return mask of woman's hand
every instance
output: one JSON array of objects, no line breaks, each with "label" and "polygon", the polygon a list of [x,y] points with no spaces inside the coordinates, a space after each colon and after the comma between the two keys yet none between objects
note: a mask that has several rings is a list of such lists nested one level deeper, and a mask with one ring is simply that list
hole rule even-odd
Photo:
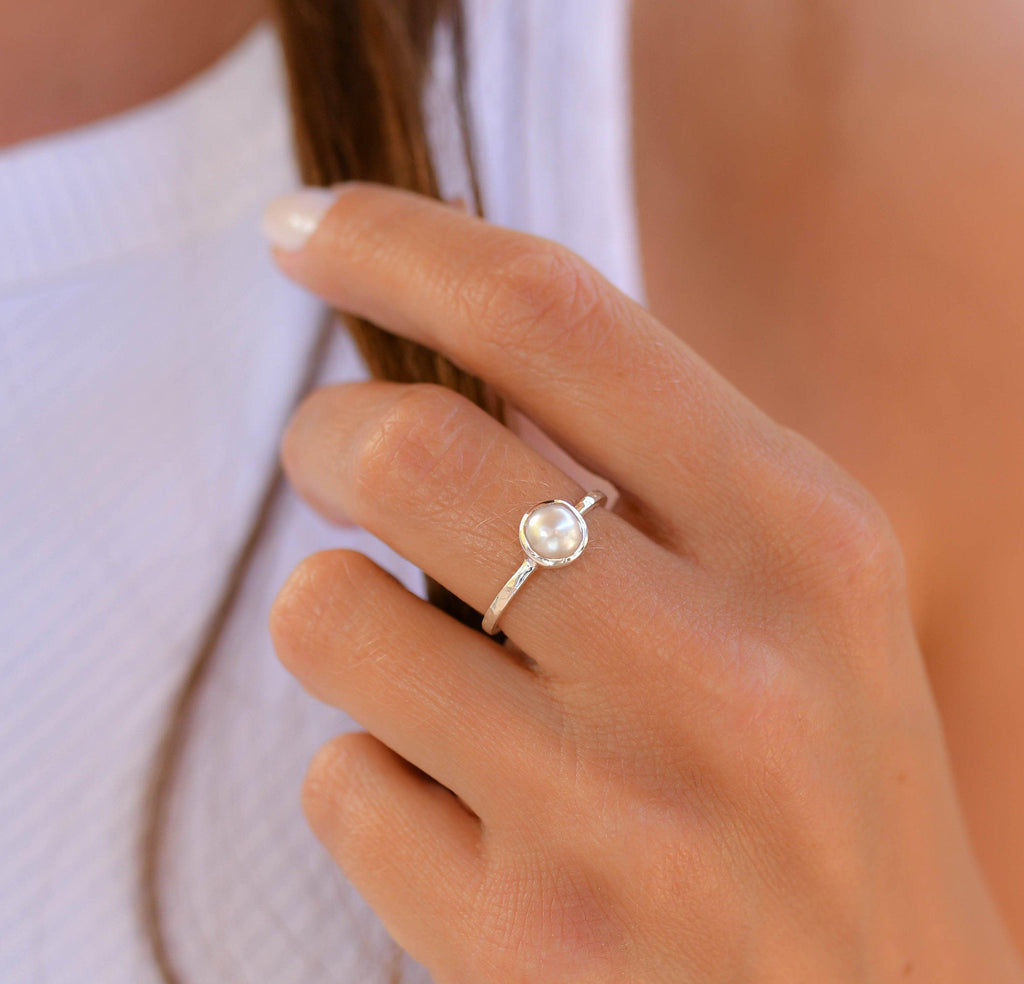
[{"label": "woman's hand", "polygon": [[[670,332],[561,246],[484,223],[417,196],[366,185],[346,187],[302,248],[276,251],[284,272],[335,305],[435,348],[491,384],[590,470],[609,479],[620,494],[616,507],[588,511],[589,544],[576,562],[532,575],[501,617],[511,648],[466,627],[411,593],[364,555],[343,549],[315,554],[297,567],[274,604],[270,626],[280,658],[311,693],[344,709],[370,732],[340,735],[316,756],[303,787],[303,806],[317,834],[393,935],[442,984],[478,982],[681,984],[796,982],[1020,982],[1024,975],[972,855],[954,792],[939,723],[908,614],[901,554],[887,520],[867,493],[810,443],[767,418]],[[321,388],[304,401],[287,430],[282,456],[293,484],[325,516],[348,515],[483,613],[524,557],[516,533],[521,514],[542,499],[578,500],[587,490],[474,404],[442,387],[369,381]],[[277,224],[305,225],[285,202],[273,206]]]}]

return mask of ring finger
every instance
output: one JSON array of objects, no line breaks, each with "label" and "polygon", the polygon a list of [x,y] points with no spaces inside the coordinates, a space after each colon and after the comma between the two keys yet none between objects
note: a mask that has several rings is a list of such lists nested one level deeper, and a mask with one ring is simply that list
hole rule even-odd
[{"label": "ring finger", "polygon": [[[471,401],[442,387],[428,384],[406,385],[376,380],[323,387],[306,398],[292,417],[281,452],[290,479],[301,494],[329,519],[348,515],[482,613],[525,557],[516,533],[521,515],[531,506],[545,499],[579,500],[586,490]],[[563,568],[536,571],[515,596],[501,617],[500,628],[549,675],[578,676],[582,672],[629,673],[620,663],[622,652],[654,651],[650,658],[676,658],[681,617],[696,613],[700,588],[692,562],[671,554],[612,511],[599,507],[586,513],[591,537],[581,557]]]}]

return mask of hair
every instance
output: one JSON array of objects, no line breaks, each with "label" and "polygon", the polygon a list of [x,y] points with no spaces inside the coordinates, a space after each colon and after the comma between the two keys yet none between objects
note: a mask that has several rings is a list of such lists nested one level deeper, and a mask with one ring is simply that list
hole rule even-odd
[{"label": "hair", "polygon": [[[380,182],[439,198],[439,182],[429,143],[423,97],[440,29],[449,31],[455,66],[454,98],[475,211],[481,213],[481,196],[474,166],[466,87],[467,68],[461,0],[273,0],[288,76],[295,154],[304,183],[324,186],[350,179]],[[188,670],[173,701],[153,760],[144,802],[140,847],[140,902],[145,934],[156,964],[166,984],[184,984],[167,945],[161,897],[162,877],[168,860],[163,857],[170,802],[199,695],[248,570],[285,485],[279,462],[267,477],[253,524],[232,562]],[[344,319],[371,376],[407,383],[433,382],[453,389],[505,422],[505,404],[480,378],[468,374],[438,352],[360,319]],[[427,600],[465,624],[480,630],[480,614],[425,574]],[[327,312],[296,394],[296,401],[311,387],[337,321],[336,312]]]}]

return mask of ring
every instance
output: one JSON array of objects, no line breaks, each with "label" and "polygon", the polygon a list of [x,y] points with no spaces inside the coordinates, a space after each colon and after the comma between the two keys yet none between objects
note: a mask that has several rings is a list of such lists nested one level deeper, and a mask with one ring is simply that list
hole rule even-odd
[{"label": "ring", "polygon": [[583,515],[590,509],[606,500],[606,494],[600,491],[591,491],[574,505],[563,499],[544,500],[523,514],[519,527],[519,540],[526,555],[521,565],[500,590],[486,612],[482,622],[482,630],[492,635],[497,633],[497,622],[508,603],[537,567],[559,567],[570,563],[579,557],[588,542],[588,527]]}]

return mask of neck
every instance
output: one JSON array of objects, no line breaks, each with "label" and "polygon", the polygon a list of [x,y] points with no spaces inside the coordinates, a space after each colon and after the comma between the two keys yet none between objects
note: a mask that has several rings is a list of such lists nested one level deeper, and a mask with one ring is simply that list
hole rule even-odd
[{"label": "neck", "polygon": [[90,122],[165,94],[209,65],[240,39],[264,15],[266,0],[89,0],[0,0],[0,22],[4,27],[0,47],[0,93],[17,93],[17,98],[0,100],[0,147]]}]

